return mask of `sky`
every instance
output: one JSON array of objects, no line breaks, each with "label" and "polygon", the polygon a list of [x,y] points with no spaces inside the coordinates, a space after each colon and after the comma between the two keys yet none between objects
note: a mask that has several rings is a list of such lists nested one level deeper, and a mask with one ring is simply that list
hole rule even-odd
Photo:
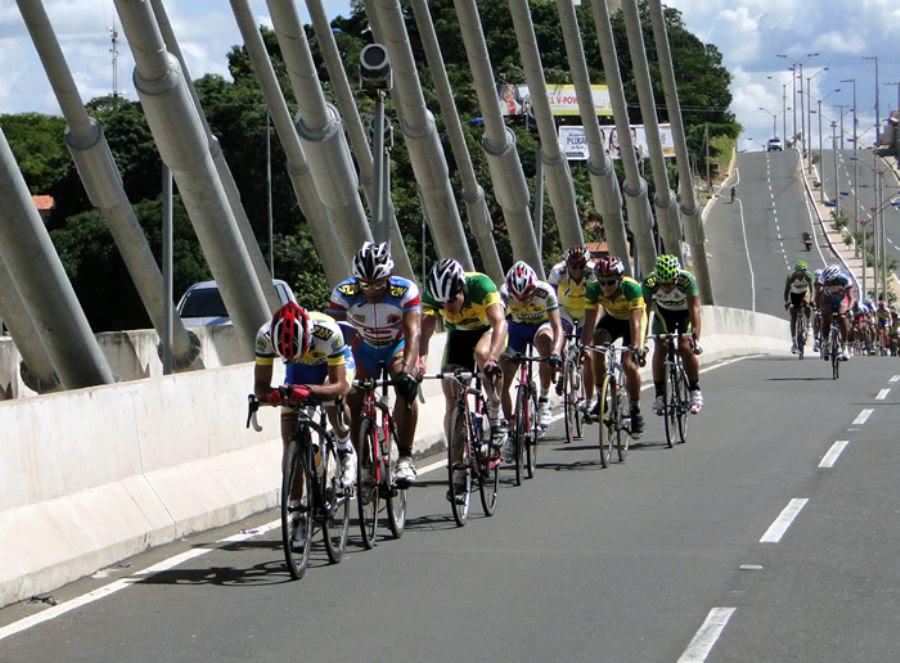
[{"label": "sky", "polygon": [[[823,132],[829,147],[830,123],[845,113],[845,136],[853,134],[849,110],[853,103],[852,84],[844,81],[855,78],[860,146],[874,142],[875,108],[875,62],[867,58],[878,57],[880,109],[881,118],[898,105],[898,86],[884,84],[900,82],[900,5],[894,0],[771,0],[669,0],[665,4],[681,11],[687,28],[705,42],[717,45],[733,78],[731,108],[744,129],[739,141],[739,149],[760,150],[773,133],[773,113],[778,136],[782,134],[783,92],[787,91],[787,106],[793,109],[790,64],[802,62],[804,79],[811,77],[812,100],[823,98]],[[113,91],[110,32],[115,13],[112,0],[43,0],[84,101]],[[0,0],[0,114],[33,111],[58,114],[59,110],[14,0]],[[207,73],[227,74],[225,53],[241,40],[227,0],[164,0],[193,79]],[[130,78],[134,63],[120,28],[118,76],[120,94],[136,99]],[[349,0],[323,0],[329,17],[349,13]],[[264,0],[250,0],[260,24],[271,25]],[[787,110],[788,134],[792,131],[793,110]],[[305,3],[298,1],[302,19],[308,21]],[[816,142],[818,122],[813,115],[813,137]]]}]

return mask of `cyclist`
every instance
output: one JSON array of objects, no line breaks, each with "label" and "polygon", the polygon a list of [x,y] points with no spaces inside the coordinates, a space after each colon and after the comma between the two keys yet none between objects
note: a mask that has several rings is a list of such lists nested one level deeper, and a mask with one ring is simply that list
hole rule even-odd
[{"label": "cyclist", "polygon": [[500,293],[507,309],[509,344],[502,356],[501,366],[503,373],[502,405],[505,418],[509,421],[512,413],[512,403],[510,388],[515,376],[517,365],[511,360],[513,355],[525,353],[527,343],[532,343],[540,357],[548,357],[551,361],[541,363],[539,368],[540,390],[538,405],[540,427],[548,428],[552,416],[548,396],[554,369],[562,365],[561,354],[564,337],[557,298],[551,284],[537,279],[536,271],[523,261],[517,261],[508,272]]},{"label": "cyclist", "polygon": [[890,344],[889,331],[891,327],[892,318],[891,311],[888,309],[884,300],[879,300],[875,312],[876,321],[878,332],[881,336],[881,346],[886,350],[890,348]]},{"label": "cyclist", "polygon": [[736,188],[737,187],[733,186],[730,189],[730,202],[733,204],[735,200],[736,194]]},{"label": "cyclist", "polygon": [[[548,283],[555,289],[560,309],[560,314],[564,332],[562,352],[565,352],[566,342],[565,334],[580,334],[585,315],[586,303],[585,295],[588,284],[596,280],[588,248],[583,245],[574,245],[566,251],[564,260],[554,265],[547,279]],[[592,384],[590,374],[590,362],[584,363],[585,379]],[[557,393],[562,395],[564,375],[561,375],[556,386]]]},{"label": "cyclist", "polygon": [[[668,254],[663,254],[657,257],[654,271],[643,282],[644,297],[648,304],[652,303],[655,314],[652,333],[672,333],[679,329],[684,334],[679,350],[688,380],[691,414],[698,414],[704,405],[699,382],[699,356],[703,351],[700,342],[702,317],[699,292],[694,275],[681,268],[678,257]],[[655,391],[654,411],[661,417],[665,411],[665,359],[669,341],[655,343],[652,361],[652,368]]]},{"label": "cyclist", "polygon": [[814,272],[813,277],[812,308],[814,313],[813,318],[813,335],[814,339],[813,346],[813,351],[817,353],[820,349],[820,344],[821,336],[820,332],[821,320],[821,313],[819,303],[821,298],[820,295],[822,286],[820,277],[824,269],[819,269]]},{"label": "cyclist", "polygon": [[805,318],[804,324],[808,327],[811,315],[811,309],[809,301],[812,295],[813,285],[813,275],[809,272],[806,260],[797,260],[792,271],[787,276],[784,289],[784,308],[790,312],[790,323],[792,343],[791,351],[794,355],[799,351],[796,341],[796,328],[798,321],[798,312],[802,307]]},{"label": "cyclist", "polygon": [[[507,344],[507,326],[502,299],[495,285],[487,275],[475,272],[467,273],[459,262],[453,259],[444,259],[435,264],[427,279],[422,301],[423,315],[420,348],[420,369],[426,363],[430,340],[436,328],[438,317],[442,318],[448,331],[442,365],[462,367],[474,371],[477,366],[484,377],[484,384],[487,395],[492,444],[499,447],[505,443],[509,425],[501,418],[500,395],[501,371],[498,361]],[[462,448],[449,439],[450,416],[456,403],[456,390],[452,381],[444,380],[442,385],[445,401],[444,430],[449,444],[455,446],[454,457],[461,458]],[[465,481],[465,470],[458,470],[454,481],[461,483]]]},{"label": "cyclist", "polygon": [[[401,482],[415,482],[416,471],[412,458],[412,449],[418,414],[416,398],[418,391],[417,368],[419,339],[421,328],[421,299],[417,285],[410,280],[393,274],[394,264],[387,243],[365,242],[352,260],[353,275],[336,286],[331,295],[329,314],[339,321],[348,321],[358,332],[351,345],[359,378],[379,378],[382,364],[397,383],[395,389],[397,396],[393,414],[397,427],[399,454],[396,469],[396,479]],[[358,440],[363,394],[354,390],[347,399],[351,409],[352,440]]]},{"label": "cyclist", "polygon": [[[631,404],[631,421],[630,434],[636,440],[642,435],[644,423],[639,404],[641,379],[638,370],[638,363],[643,361],[642,349],[647,322],[646,307],[640,284],[630,277],[624,275],[624,265],[618,257],[610,256],[600,258],[595,265],[596,280],[588,285],[586,296],[587,307],[581,341],[585,344],[607,344],[621,338],[624,347],[629,349],[622,356],[622,365],[625,376],[626,388]],[[592,365],[594,380],[585,382],[586,399],[589,403],[593,397],[594,383],[601,381],[606,372],[606,358],[604,353],[592,352]],[[590,412],[591,418],[596,418],[600,405],[599,400]],[[604,312],[600,316],[601,305]]]},{"label": "cyclist", "polygon": [[837,313],[840,319],[839,325],[842,346],[839,359],[846,362],[849,358],[848,347],[848,341],[850,330],[850,324],[846,314],[854,303],[853,287],[849,277],[842,273],[839,265],[832,265],[825,268],[820,277],[821,289],[819,294],[818,304],[823,316],[821,335],[823,341],[821,348],[823,359],[830,359],[828,341],[833,316]]},{"label": "cyclist", "polygon": [[[341,465],[341,482],[346,487],[352,486],[356,479],[356,455],[350,439],[350,431],[338,416],[336,399],[349,394],[355,371],[354,358],[336,322],[324,313],[310,312],[293,302],[288,302],[276,311],[271,321],[265,323],[258,332],[255,345],[254,393],[261,402],[274,406],[284,406],[281,417],[281,432],[284,454],[297,427],[295,407],[312,398],[324,402],[327,416],[337,437],[337,449]],[[306,496],[302,494],[302,482],[291,496],[293,539],[298,547],[302,547],[304,541],[296,539],[306,530],[303,526],[303,508]],[[290,388],[286,399],[280,391],[271,387],[274,360],[280,356],[286,363],[285,384]],[[342,404],[344,420],[348,414],[346,406]]]}]

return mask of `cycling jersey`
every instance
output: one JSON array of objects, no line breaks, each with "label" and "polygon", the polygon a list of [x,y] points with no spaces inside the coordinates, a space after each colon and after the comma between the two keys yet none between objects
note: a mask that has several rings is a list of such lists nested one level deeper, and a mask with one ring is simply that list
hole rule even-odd
[{"label": "cycling jersey", "polygon": [[378,302],[370,303],[359,287],[356,279],[351,277],[337,285],[332,292],[329,309],[330,313],[346,315],[346,319],[356,328],[365,343],[374,347],[382,347],[394,344],[403,338],[403,319],[406,313],[422,310],[421,299],[418,288],[414,282],[399,276],[390,276],[384,294]]},{"label": "cycling jersey", "polygon": [[[336,321],[329,316],[319,312],[310,312],[309,315],[312,320],[312,331],[309,349],[301,356],[288,363],[312,366],[326,365],[335,366],[344,364],[347,355],[352,356],[344,341],[343,335]],[[256,365],[272,365],[279,355],[275,349],[271,336],[271,320],[262,326],[257,334],[255,345]]]},{"label": "cycling jersey", "polygon": [[520,300],[510,296],[506,283],[500,289],[500,294],[507,310],[507,317],[514,323],[537,325],[549,320],[549,312],[560,309],[555,291],[549,283],[540,280],[535,282],[535,288],[531,295],[525,300]]},{"label": "cycling jersey", "polygon": [[[801,295],[805,294],[811,291],[813,287],[813,275],[807,270],[802,272],[791,272],[786,278],[785,287],[785,301],[788,297],[788,294]],[[799,273],[800,277],[796,276]]]},{"label": "cycling jersey", "polygon": [[697,296],[699,292],[695,278],[691,273],[680,269],[674,281],[674,286],[669,293],[662,289],[662,284],[657,280],[656,273],[652,272],[643,282],[643,296],[646,301],[653,304],[657,310],[672,311],[686,311],[689,307],[689,298]]},{"label": "cycling jersey", "polygon": [[494,304],[502,304],[502,299],[495,285],[487,275],[475,272],[466,273],[466,280],[463,305],[458,313],[451,313],[446,310],[443,305],[435,301],[427,291],[422,295],[422,306],[423,314],[435,317],[439,316],[443,318],[449,331],[460,330],[487,330],[490,326],[487,315],[487,309]]},{"label": "cycling jersey", "polygon": [[822,282],[822,292],[824,296],[830,300],[838,299],[842,299],[849,296],[851,291],[852,286],[849,277],[844,274],[838,274],[835,278]]},{"label": "cycling jersey", "polygon": [[560,308],[566,313],[571,320],[579,322],[583,321],[587,303],[585,297],[588,284],[597,279],[589,263],[585,268],[581,282],[576,282],[571,278],[565,260],[553,267],[548,277],[547,281],[556,291]]},{"label": "cycling jersey", "polygon": [[602,289],[597,281],[591,282],[588,286],[585,294],[588,309],[595,310],[602,306],[606,315],[622,320],[630,319],[632,311],[636,309],[646,310],[645,303],[640,283],[630,277],[624,276],[620,284],[611,297],[605,296]]}]

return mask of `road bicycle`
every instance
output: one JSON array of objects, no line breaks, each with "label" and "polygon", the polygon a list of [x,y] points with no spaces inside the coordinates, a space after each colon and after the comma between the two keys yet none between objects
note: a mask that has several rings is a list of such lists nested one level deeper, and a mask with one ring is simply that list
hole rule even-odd
[{"label": "road bicycle", "polygon": [[565,430],[565,443],[571,443],[573,439],[582,438],[582,410],[586,401],[585,387],[582,368],[580,335],[572,334],[567,334],[567,343],[562,371],[557,386],[557,393],[561,392],[563,399]]},{"label": "road bicycle", "polygon": [[[664,420],[667,444],[670,448],[674,446],[676,431],[679,443],[686,444],[690,409],[690,397],[689,384],[680,353],[682,334],[679,328],[675,333],[665,333],[657,334],[650,336],[657,342],[666,344],[665,369],[665,382],[666,386]],[[798,319],[797,328],[802,326],[800,318]]]},{"label": "road bicycle", "polygon": [[533,347],[529,343],[524,354],[515,354],[507,360],[519,365],[516,387],[516,396],[513,416],[515,425],[510,441],[515,469],[515,485],[521,485],[523,476],[530,479],[534,477],[537,455],[538,438],[541,432],[539,417],[539,392],[534,379],[532,368],[533,364],[548,361],[548,357],[532,356]]},{"label": "road bicycle", "polygon": [[[447,368],[441,372],[423,376],[422,379],[444,379],[453,381],[456,401],[450,414],[449,433],[447,443],[449,488],[448,495],[454,520],[460,528],[467,522],[470,508],[471,494],[477,486],[485,516],[491,516],[495,511],[499,493],[499,468],[502,462],[499,451],[490,442],[490,427],[480,375],[462,368],[454,369]],[[456,470],[462,471],[463,481],[456,483]],[[474,379],[474,387],[470,384]]]},{"label": "road bicycle", "polygon": [[832,371],[832,379],[836,381],[839,377],[841,345],[842,347],[841,336],[839,326],[842,315],[835,313],[832,316],[827,344]]},{"label": "road bicycle", "polygon": [[371,549],[375,544],[380,512],[386,512],[389,528],[394,538],[400,538],[404,530],[407,512],[407,485],[398,485],[395,474],[398,451],[397,433],[388,396],[388,387],[397,384],[394,380],[384,378],[383,365],[379,379],[367,378],[353,381],[354,387],[364,392],[357,448],[358,470],[357,501],[360,527],[364,548]]},{"label": "road bicycle", "polygon": [[603,352],[606,356],[606,372],[599,387],[598,399],[599,447],[602,468],[607,468],[612,459],[612,449],[615,447],[619,463],[624,461],[630,445],[631,406],[625,383],[624,371],[620,360],[624,353],[630,352],[632,348],[620,347],[609,344],[583,345],[582,352]]},{"label": "road bicycle", "polygon": [[[333,431],[327,429],[323,402],[311,399],[296,407],[297,428],[290,441],[283,461],[280,505],[283,547],[289,572],[293,580],[302,578],[308,565],[312,539],[317,529],[321,530],[330,563],[338,563],[343,557],[349,530],[349,504],[354,490],[342,486],[340,465]],[[257,432],[263,430],[255,417],[260,403],[252,393],[248,398],[248,413],[247,426],[252,425]],[[284,400],[288,399],[291,390],[283,385],[279,390]],[[336,404],[339,419],[343,408],[342,399],[337,399]],[[296,526],[304,528],[297,536]],[[305,492],[306,506],[301,496]]]},{"label": "road bicycle", "polygon": [[794,339],[797,349],[798,360],[803,360],[805,353],[805,347],[807,339],[807,330],[808,318],[805,316],[803,306],[792,306],[796,311],[796,319]]}]

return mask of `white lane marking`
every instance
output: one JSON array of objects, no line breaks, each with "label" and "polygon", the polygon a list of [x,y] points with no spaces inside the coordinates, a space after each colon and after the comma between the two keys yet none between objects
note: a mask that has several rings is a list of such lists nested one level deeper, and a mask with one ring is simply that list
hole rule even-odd
[{"label": "white lane marking", "polygon": [[891,383],[895,383],[900,382],[900,375],[895,375],[891,377],[889,381]]},{"label": "white lane marking", "polygon": [[835,442],[823,457],[818,466],[818,467],[827,469],[833,467],[840,455],[850,442],[847,440],[840,440]]},{"label": "white lane marking", "polygon": [[208,546],[199,547],[180,553],[158,563],[150,566],[126,578],[120,579],[82,595],[0,628],[0,641],[21,632],[115,593],[156,574],[169,570],[188,560],[201,556],[225,544],[243,541],[266,533],[281,526],[280,518],[253,529],[224,538]]},{"label": "white lane marking", "polygon": [[870,408],[865,408],[867,409],[863,409],[852,423],[854,425],[864,425],[874,410]]},{"label": "white lane marking", "polygon": [[761,570],[764,568],[763,565],[757,564],[741,564],[739,568],[742,570]]},{"label": "white lane marking", "polygon": [[741,223],[746,255],[751,279],[750,278],[751,292],[751,310],[755,312],[756,310],[756,297],[755,278],[752,261],[750,254],[749,245],[741,201],[738,199],[739,207],[739,212]]},{"label": "white lane marking", "polygon": [[678,663],[700,663],[704,662],[732,616],[737,609],[733,607],[716,607],[711,609],[706,618],[685,651],[678,660]]},{"label": "white lane marking", "polygon": [[892,390],[888,388],[884,388],[886,389],[881,389],[877,395],[876,394],[875,400],[884,400],[890,392]]},{"label": "white lane marking", "polygon": [[808,498],[794,498],[787,505],[760,539],[759,543],[778,543],[808,501]]}]

